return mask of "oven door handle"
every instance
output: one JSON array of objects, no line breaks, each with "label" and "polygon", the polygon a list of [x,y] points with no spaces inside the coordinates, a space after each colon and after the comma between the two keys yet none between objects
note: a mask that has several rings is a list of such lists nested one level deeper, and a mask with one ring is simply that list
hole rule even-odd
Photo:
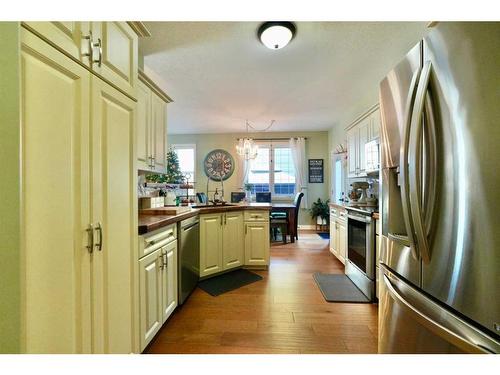
[{"label": "oven door handle", "polygon": [[370,217],[362,217],[351,215],[347,214],[348,219],[351,219],[356,221],[363,222],[369,224],[372,222],[372,218]]}]

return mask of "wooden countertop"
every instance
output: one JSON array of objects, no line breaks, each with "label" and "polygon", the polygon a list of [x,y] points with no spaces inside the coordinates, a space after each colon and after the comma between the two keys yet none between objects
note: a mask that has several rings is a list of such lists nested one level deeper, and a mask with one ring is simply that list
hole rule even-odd
[{"label": "wooden countertop", "polygon": [[248,204],[239,204],[215,206],[211,205],[208,206],[196,205],[188,211],[180,213],[176,215],[150,214],[140,213],[138,220],[138,234],[141,235],[171,224],[181,221],[199,214],[212,213],[218,213],[231,211],[250,210],[271,210],[273,204],[265,203],[252,203]]},{"label": "wooden countertop", "polygon": [[378,213],[373,213],[373,215],[372,215],[375,220],[380,220],[380,214]]}]

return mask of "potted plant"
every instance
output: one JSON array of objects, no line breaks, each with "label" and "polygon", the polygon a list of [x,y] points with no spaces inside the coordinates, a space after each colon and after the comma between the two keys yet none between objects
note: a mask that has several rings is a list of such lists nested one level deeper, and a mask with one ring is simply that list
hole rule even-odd
[{"label": "potted plant", "polygon": [[251,202],[251,191],[253,187],[253,184],[249,183],[245,183],[244,185],[244,189],[246,194],[246,200],[249,202]]},{"label": "potted plant", "polygon": [[323,201],[319,198],[314,203],[313,201],[311,209],[309,210],[312,218],[316,219],[316,223],[319,225],[328,225],[329,221],[329,200]]}]

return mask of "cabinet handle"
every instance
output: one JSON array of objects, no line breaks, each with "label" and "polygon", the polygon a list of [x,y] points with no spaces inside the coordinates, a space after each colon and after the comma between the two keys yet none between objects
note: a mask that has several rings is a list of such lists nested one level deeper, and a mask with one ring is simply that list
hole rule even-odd
[{"label": "cabinet handle", "polygon": [[228,224],[227,223],[227,217],[225,213],[224,215],[224,225]]},{"label": "cabinet handle", "polygon": [[[101,67],[102,61],[102,52],[103,54],[102,46],[102,42],[100,38],[98,38],[98,42],[97,43],[93,42],[92,45],[93,48],[98,48],[99,56],[97,60],[93,58],[93,62],[98,64],[98,67]],[[93,56],[93,53],[92,54]]]},{"label": "cabinet handle", "polygon": [[95,244],[95,247],[100,251],[102,250],[103,240],[102,227],[101,223],[98,223],[96,228],[94,229],[98,232],[99,236],[99,240],[97,244]]},{"label": "cabinet handle", "polygon": [[223,216],[221,213],[220,220],[220,226],[224,225],[223,224]]},{"label": "cabinet handle", "polygon": [[87,41],[87,52],[82,52],[82,57],[89,57],[90,60],[92,60],[92,33],[93,32],[89,31],[89,34],[83,37],[82,39]]},{"label": "cabinet handle", "polygon": [[248,227],[245,223],[245,236],[247,233],[247,227]]},{"label": "cabinet handle", "polygon": [[167,254],[166,252],[162,254],[162,260],[163,260],[162,264],[161,269],[167,268],[168,266],[168,259]]},{"label": "cabinet handle", "polygon": [[89,225],[86,230],[88,237],[88,245],[85,247],[87,248],[89,253],[91,253],[93,252],[94,244],[94,237],[93,233],[94,231],[93,224],[89,224]]}]

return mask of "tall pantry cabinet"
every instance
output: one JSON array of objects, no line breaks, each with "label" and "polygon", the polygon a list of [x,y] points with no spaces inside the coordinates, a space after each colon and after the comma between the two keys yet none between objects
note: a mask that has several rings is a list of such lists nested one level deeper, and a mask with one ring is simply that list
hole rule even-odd
[{"label": "tall pantry cabinet", "polygon": [[[136,126],[137,36],[125,22],[100,24],[99,33],[116,31],[116,37],[104,36],[98,42],[102,44],[89,56],[75,54],[76,49],[65,50],[65,43],[56,44],[65,34],[69,41],[73,36],[52,30],[61,30],[61,23],[37,23],[34,28],[27,24],[20,27],[20,168],[20,219],[19,351],[27,353],[131,353],[138,347],[136,266],[137,222],[135,136]],[[114,81],[108,70],[102,74],[102,62],[111,60],[119,73],[133,67],[136,72],[127,78],[122,74]],[[92,30],[91,22],[69,23],[86,45],[81,30]]]}]

